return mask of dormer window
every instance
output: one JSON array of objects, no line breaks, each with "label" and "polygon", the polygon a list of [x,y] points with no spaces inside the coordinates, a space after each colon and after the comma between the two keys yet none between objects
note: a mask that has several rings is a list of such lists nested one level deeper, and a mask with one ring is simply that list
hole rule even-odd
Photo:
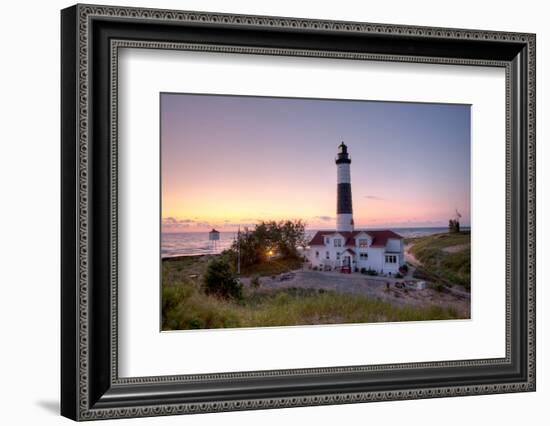
[{"label": "dormer window", "polygon": [[358,243],[359,248],[367,248],[368,246],[368,239],[360,239],[359,238]]},{"label": "dormer window", "polygon": [[325,237],[325,243],[326,245],[330,244],[330,239],[329,237]]},{"label": "dormer window", "polygon": [[342,245],[342,240],[338,238],[335,238],[334,241],[334,247],[341,247]]}]

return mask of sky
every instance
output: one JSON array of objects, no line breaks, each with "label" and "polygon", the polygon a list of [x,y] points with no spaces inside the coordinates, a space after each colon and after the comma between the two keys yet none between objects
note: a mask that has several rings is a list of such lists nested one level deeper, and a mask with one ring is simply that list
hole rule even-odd
[{"label": "sky", "polygon": [[310,229],[334,229],[336,221],[336,156],[339,143],[345,142],[351,157],[351,179],[355,228],[381,228],[446,226],[457,210],[462,214],[461,224],[470,225],[470,105],[230,96],[161,93],[161,112],[162,232],[203,232],[214,227],[221,231],[234,231],[239,226],[251,226],[263,220],[303,219]]}]

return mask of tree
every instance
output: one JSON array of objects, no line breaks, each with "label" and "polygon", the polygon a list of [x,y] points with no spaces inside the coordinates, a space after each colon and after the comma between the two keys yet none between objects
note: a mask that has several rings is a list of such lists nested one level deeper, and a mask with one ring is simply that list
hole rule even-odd
[{"label": "tree", "polygon": [[232,258],[236,260],[239,251],[240,252],[241,266],[248,266],[253,264],[260,263],[266,259],[267,255],[267,241],[265,236],[258,232],[248,230],[246,227],[244,231],[240,233],[237,240],[233,242],[228,255]]},{"label": "tree", "polygon": [[286,221],[276,222],[269,222],[268,225],[272,228],[272,232],[276,237],[274,243],[280,256],[286,258],[296,258],[299,256],[298,251],[298,247],[305,247],[307,243],[305,235],[305,223],[300,220],[291,221],[290,219]]},{"label": "tree", "polygon": [[299,257],[298,248],[306,246],[305,222],[301,220],[288,220],[284,221],[263,221],[256,225],[253,231],[246,229],[232,245],[231,250],[233,257],[240,250],[241,264],[247,266],[264,262],[271,256],[275,256],[283,258],[295,258]]},{"label": "tree", "polygon": [[217,257],[209,262],[204,279],[204,289],[207,294],[212,294],[227,299],[231,298],[236,299],[242,299],[242,285],[235,276],[233,268],[226,258],[222,257]]}]

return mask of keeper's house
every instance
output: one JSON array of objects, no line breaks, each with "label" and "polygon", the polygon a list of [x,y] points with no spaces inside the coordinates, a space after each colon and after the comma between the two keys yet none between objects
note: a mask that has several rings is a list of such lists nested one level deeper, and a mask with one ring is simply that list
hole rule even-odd
[{"label": "keeper's house", "polygon": [[383,274],[394,274],[398,272],[401,265],[405,265],[403,237],[390,230],[354,230],[354,225],[352,207],[350,167],[351,160],[347,151],[347,146],[342,142],[336,159],[337,171],[337,229],[317,232],[310,242],[307,256],[312,266],[325,270],[339,270],[343,272],[365,269],[370,269]]},{"label": "keeper's house", "polygon": [[312,265],[321,269],[352,271],[364,268],[374,270],[378,273],[389,274],[395,274],[405,262],[403,238],[394,232],[389,230],[345,231],[318,231],[309,244],[308,258]]}]

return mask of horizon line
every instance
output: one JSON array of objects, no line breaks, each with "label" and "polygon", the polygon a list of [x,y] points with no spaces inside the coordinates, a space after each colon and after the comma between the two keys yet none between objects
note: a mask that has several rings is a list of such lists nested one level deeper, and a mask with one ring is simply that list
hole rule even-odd
[{"label": "horizon line", "polygon": [[[383,229],[385,228],[390,229],[422,229],[439,228],[443,228],[445,229],[449,227],[445,225],[439,225],[437,226],[381,226],[365,227],[361,226],[354,229],[356,231],[368,229],[372,230]],[[203,231],[193,230],[185,229],[187,230],[171,231],[160,231],[163,233],[196,233],[211,232],[203,229]],[[311,228],[305,228],[310,230],[321,231],[325,230],[328,231],[337,230],[334,228],[321,228],[313,227]],[[461,225],[461,228],[471,228],[470,224],[465,225]],[[231,231],[227,231],[222,230],[221,232],[237,232],[237,230]]]}]

